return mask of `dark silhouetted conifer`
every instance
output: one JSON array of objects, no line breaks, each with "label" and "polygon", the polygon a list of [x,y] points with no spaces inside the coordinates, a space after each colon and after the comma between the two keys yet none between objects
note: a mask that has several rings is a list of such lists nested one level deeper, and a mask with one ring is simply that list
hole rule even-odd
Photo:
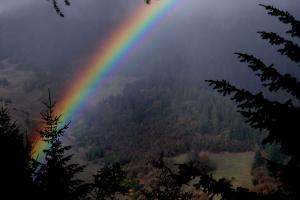
[{"label": "dark silhouetted conifer", "polygon": [[115,196],[117,194],[127,194],[129,190],[130,189],[127,181],[126,172],[124,171],[119,163],[114,163],[116,164],[106,166],[99,170],[95,176],[94,174],[93,192],[92,196],[94,196],[94,199],[99,200],[112,199],[110,200],[116,199]]},{"label": "dark silhouetted conifer", "polygon": [[[193,187],[206,193],[210,199],[233,200],[295,200],[300,199],[299,183],[300,179],[300,152],[298,148],[299,119],[300,113],[299,100],[300,102],[300,81],[295,77],[290,74],[281,74],[274,66],[274,64],[267,65],[255,56],[243,53],[236,53],[241,62],[246,62],[248,65],[259,78],[263,86],[267,88],[272,93],[283,91],[290,95],[288,99],[283,102],[278,100],[273,100],[266,97],[263,92],[253,93],[244,89],[234,86],[225,80],[208,80],[209,84],[216,90],[225,96],[230,95],[232,100],[236,102],[239,112],[246,118],[246,122],[253,128],[267,133],[263,143],[266,144],[275,144],[280,146],[281,153],[285,154],[289,159],[284,158],[285,162],[275,162],[271,160],[265,160],[273,177],[279,180],[281,184],[278,190],[270,194],[257,193],[246,188],[238,187],[233,186],[230,181],[223,178],[218,180],[214,179],[211,173],[204,172],[192,165],[188,164],[177,164],[178,170],[177,175],[165,166],[163,162],[156,162],[157,166],[162,169],[162,175],[172,182],[171,186],[176,189],[183,184],[187,184],[195,178],[199,178]],[[288,40],[276,33],[262,32],[258,32],[263,40],[268,40],[270,44],[280,46],[278,52],[298,65],[300,62],[300,48],[296,41]],[[300,38],[300,22],[287,12],[270,6],[261,5],[267,10],[270,15],[275,16],[283,23],[290,25],[291,29],[286,32],[293,39]],[[151,192],[150,199],[169,199],[170,195],[174,199],[184,199],[179,192],[173,196],[175,190],[172,190],[173,193],[168,194],[168,191],[161,191],[159,186],[158,189]],[[260,164],[264,161],[260,160]]]},{"label": "dark silhouetted conifer", "polygon": [[35,182],[39,186],[40,190],[40,199],[59,200],[72,200],[81,199],[85,197],[89,191],[90,185],[86,184],[81,180],[76,177],[79,173],[83,171],[84,166],[76,164],[71,163],[72,155],[65,155],[66,151],[70,150],[71,146],[63,146],[60,139],[64,134],[69,125],[61,125],[60,116],[55,116],[54,111],[55,103],[51,102],[50,93],[49,94],[49,102],[44,104],[47,109],[40,113],[45,125],[44,129],[40,131],[41,136],[43,137],[45,142],[49,143],[49,148],[44,150],[45,157],[44,161],[40,163],[40,167],[36,173]]},{"label": "dark silhouetted conifer", "polygon": [[[290,157],[288,163],[281,163],[268,161],[269,168],[274,177],[278,177],[282,184],[280,192],[279,190],[276,199],[300,199],[299,185],[300,175],[300,156],[298,136],[299,132],[299,123],[300,109],[299,105],[300,97],[300,81],[289,73],[283,74],[277,70],[274,64],[266,64],[255,56],[243,53],[236,53],[241,62],[245,62],[260,80],[263,86],[273,93],[280,91],[286,92],[289,96],[288,100],[283,101],[268,99],[262,92],[254,93],[237,87],[224,80],[219,81],[213,80],[208,81],[211,86],[225,96],[230,95],[232,100],[236,102],[240,113],[246,118],[246,122],[256,129],[263,130],[268,133],[264,140],[264,144],[279,144],[283,153]],[[270,15],[275,16],[283,23],[292,27],[286,32],[292,39],[287,39],[277,33],[269,32],[258,32],[263,40],[267,40],[272,45],[279,46],[278,52],[298,65],[300,62],[300,48],[295,39],[300,39],[300,21],[296,20],[293,16],[286,11],[280,10],[271,6],[261,5],[267,10]]]},{"label": "dark silhouetted conifer", "polygon": [[34,169],[34,161],[31,159],[30,154],[31,147],[25,139],[24,134],[20,132],[19,128],[16,123],[12,121],[7,109],[2,106],[0,109],[0,156],[1,160],[0,167],[0,179],[1,183],[0,190],[0,199],[10,199],[29,198],[33,191],[32,173]]}]

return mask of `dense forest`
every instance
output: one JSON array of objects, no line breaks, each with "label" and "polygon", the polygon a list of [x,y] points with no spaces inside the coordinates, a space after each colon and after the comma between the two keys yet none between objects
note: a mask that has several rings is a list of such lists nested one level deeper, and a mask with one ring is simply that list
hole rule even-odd
[{"label": "dense forest", "polygon": [[78,134],[76,140],[79,146],[89,150],[86,155],[89,160],[95,160],[102,158],[108,161],[117,161],[126,164],[133,159],[136,161],[154,154],[158,155],[161,151],[167,156],[173,156],[191,151],[201,151],[220,152],[224,151],[235,152],[240,152],[254,150],[260,139],[256,131],[245,124],[241,115],[237,113],[235,108],[230,100],[219,96],[206,85],[203,80],[190,79],[185,69],[181,68],[174,69],[173,65],[169,70],[159,71],[128,84],[120,94],[109,97],[100,102],[98,108],[88,113],[86,123],[82,123],[79,128],[84,131],[77,130]]}]

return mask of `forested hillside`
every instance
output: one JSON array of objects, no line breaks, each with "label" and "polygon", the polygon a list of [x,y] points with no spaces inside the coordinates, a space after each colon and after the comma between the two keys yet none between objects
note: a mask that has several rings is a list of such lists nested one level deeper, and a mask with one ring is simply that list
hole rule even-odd
[{"label": "forested hillside", "polygon": [[156,71],[125,86],[124,91],[120,94],[111,96],[105,99],[98,105],[97,109],[89,112],[86,122],[80,124],[80,130],[76,131],[82,133],[76,135],[78,147],[82,147],[87,150],[85,154],[86,159],[95,161],[95,160],[107,162],[119,161],[123,164],[140,161],[148,158],[149,155],[157,155],[162,152],[167,156],[173,156],[191,151],[203,151],[220,152],[224,151],[239,152],[253,150],[259,139],[258,134],[246,124],[229,99],[223,98],[218,95],[206,86],[204,80],[192,78],[190,73],[187,69],[179,68],[176,70],[166,67],[160,71]]}]

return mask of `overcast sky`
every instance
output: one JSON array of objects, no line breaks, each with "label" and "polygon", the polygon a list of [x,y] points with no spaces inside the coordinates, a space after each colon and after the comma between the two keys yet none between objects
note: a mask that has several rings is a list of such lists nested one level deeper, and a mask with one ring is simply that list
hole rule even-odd
[{"label": "overcast sky", "polygon": [[[270,57],[270,47],[260,40],[255,31],[264,30],[282,32],[286,27],[281,25],[275,18],[267,15],[264,9],[258,6],[259,3],[272,4],[280,8],[288,10],[299,18],[300,4],[298,0],[263,0],[259,1],[255,0],[183,0],[181,4],[161,26],[150,35],[140,50],[132,57],[130,62],[126,64],[125,69],[138,68],[147,70],[161,63],[165,65],[172,65],[179,61],[185,66],[196,66],[207,76],[215,74],[229,73],[234,74],[235,70],[229,70],[237,61],[232,53],[238,51],[255,52],[263,57],[273,59],[273,53]],[[70,77],[76,72],[89,57],[89,56],[117,25],[122,24],[128,15],[145,2],[141,0],[71,0],[71,6],[67,7],[60,3],[61,9],[67,17],[61,18],[56,14],[50,2],[45,0],[0,0],[0,60],[7,60],[23,69],[56,72],[58,68],[61,72],[60,76],[65,73]]]},{"label": "overcast sky", "polygon": [[[109,35],[115,28],[126,21],[127,17],[141,5],[146,6],[143,0],[71,0],[71,6],[65,6],[60,2],[60,6],[66,17],[62,18],[57,15],[49,1],[43,0],[0,0],[0,83],[7,78],[10,83],[8,88],[0,88],[0,99],[11,99],[20,121],[26,119],[28,113],[38,118],[41,107],[41,101],[46,95],[47,88],[51,88],[54,98],[61,95],[68,84],[68,80],[73,78],[94,51]],[[252,87],[257,79],[248,78],[250,73],[248,68],[240,64],[233,53],[238,51],[254,54],[270,63],[275,62],[285,71],[295,71],[299,69],[290,66],[290,62],[277,54],[272,47],[260,39],[256,32],[262,30],[277,32],[283,34],[288,27],[279,23],[277,19],[267,15],[265,10],[257,4],[272,4],[282,9],[288,10],[300,20],[300,4],[298,0],[182,0],[179,6],[151,33],[137,51],[133,53],[128,61],[121,66],[119,72],[114,74],[122,87],[122,80],[126,80],[126,75],[138,77],[153,73],[169,72],[164,68],[189,70],[190,78],[197,79],[228,79],[244,87]],[[122,78],[118,77],[122,73]]]}]

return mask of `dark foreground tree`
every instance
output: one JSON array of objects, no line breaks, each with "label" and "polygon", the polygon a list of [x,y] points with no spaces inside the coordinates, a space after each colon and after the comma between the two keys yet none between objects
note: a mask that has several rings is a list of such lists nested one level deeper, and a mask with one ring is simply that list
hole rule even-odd
[{"label": "dark foreground tree", "polygon": [[[242,53],[236,53],[241,62],[246,62],[259,78],[263,86],[267,88],[271,93],[282,92],[286,92],[288,99],[283,101],[270,99],[262,92],[254,94],[249,91],[234,86],[225,80],[208,80],[209,84],[216,90],[224,95],[231,95],[231,99],[236,102],[239,112],[246,118],[246,122],[253,128],[267,133],[263,143],[270,145],[276,144],[280,147],[280,151],[288,158],[283,162],[265,159],[272,176],[281,183],[277,190],[267,194],[251,191],[247,188],[235,187],[227,180],[223,178],[218,180],[214,179],[211,173],[205,173],[191,165],[187,164],[177,164],[178,170],[176,174],[171,170],[165,167],[163,163],[158,163],[164,171],[164,177],[172,180],[172,188],[179,188],[184,184],[188,184],[192,180],[198,178],[197,184],[193,184],[196,189],[205,193],[212,199],[233,200],[295,200],[300,199],[299,183],[300,179],[300,152],[298,148],[299,121],[300,111],[299,103],[300,99],[300,81],[295,77],[290,74],[283,74],[279,72],[273,64],[268,65],[253,55]],[[293,39],[289,40],[275,33],[263,32],[258,32],[264,40],[268,40],[270,44],[280,46],[278,52],[298,65],[300,62],[300,48],[295,40],[300,38],[300,22],[287,12],[270,6],[261,5],[267,10],[270,15],[275,16],[283,23],[288,24],[291,28],[286,33]],[[170,194],[168,190],[154,190],[149,194],[154,194],[151,199],[169,199]],[[171,199],[184,199],[180,191]]]},{"label": "dark foreground tree", "polygon": [[25,139],[24,134],[20,132],[19,128],[11,119],[7,109],[2,106],[0,109],[0,160],[1,158],[0,167],[0,199],[20,199],[20,197],[26,199],[30,199],[30,196],[33,191],[32,173],[34,169],[34,163],[30,156],[30,152],[31,148],[29,144]]},{"label": "dark foreground tree", "polygon": [[[285,92],[288,99],[283,101],[269,99],[263,92],[255,93],[236,87],[224,80],[208,80],[209,84],[216,90],[224,95],[231,95],[231,99],[236,102],[240,113],[246,118],[246,123],[256,129],[267,132],[267,135],[262,143],[267,144],[275,144],[280,145],[281,152],[290,157],[285,163],[280,163],[267,160],[270,171],[274,177],[278,178],[281,183],[280,189],[274,198],[285,199],[300,199],[299,183],[300,179],[300,156],[298,136],[299,132],[299,123],[300,109],[299,105],[300,97],[300,81],[295,77],[288,73],[284,74],[278,71],[274,64],[266,64],[261,60],[255,56],[243,53],[236,53],[241,62],[246,62],[250,68],[260,80],[263,86],[267,88],[272,93],[281,92]],[[286,57],[297,65],[300,63],[300,48],[295,40],[300,38],[300,21],[297,20],[289,13],[270,6],[261,5],[267,10],[270,15],[275,16],[283,23],[291,27],[286,33],[292,39],[287,39],[273,32],[258,32],[263,40],[267,40],[272,45],[279,46],[278,52],[282,55]],[[218,191],[221,193],[224,191]],[[230,199],[229,197],[224,199]]]},{"label": "dark foreground tree", "polygon": [[143,193],[145,199],[149,199],[170,200],[191,200],[193,196],[192,192],[187,192],[182,190],[182,186],[188,182],[190,180],[181,179],[182,176],[175,172],[169,167],[167,165],[164,160],[163,155],[160,155],[160,157],[151,161],[151,165],[155,168],[159,170],[157,181],[150,189],[151,190],[145,190]]},{"label": "dark foreground tree", "polygon": [[94,175],[93,191],[92,195],[94,200],[103,200],[108,199],[112,200],[117,199],[115,195],[123,195],[128,194],[130,187],[129,187],[127,178],[126,173],[122,168],[122,167],[119,163],[115,163],[115,164],[105,166],[98,171],[96,175]]},{"label": "dark foreground tree", "polygon": [[62,125],[60,121],[60,116],[54,116],[54,108],[55,104],[51,100],[50,93],[49,95],[49,103],[44,103],[47,109],[41,112],[41,116],[44,121],[44,129],[40,131],[40,135],[43,137],[45,142],[48,143],[49,147],[48,149],[44,150],[45,158],[36,173],[35,180],[36,185],[39,187],[39,195],[40,199],[51,200],[55,199],[60,200],[72,200],[81,199],[86,196],[90,189],[90,185],[85,183],[81,180],[76,177],[79,173],[83,171],[84,166],[76,164],[71,163],[72,155],[65,155],[66,151],[70,150],[71,146],[63,146],[60,139],[64,134],[66,129],[68,128],[68,125]]},{"label": "dark foreground tree", "polygon": [[83,171],[84,166],[72,163],[72,155],[66,155],[66,153],[72,146],[62,146],[61,139],[69,125],[63,125],[60,121],[60,116],[55,116],[54,111],[55,103],[52,102],[49,94],[49,102],[45,103],[46,109],[41,114],[44,124],[44,128],[40,131],[40,135],[48,145],[44,152],[44,158],[39,162],[32,158],[31,146],[24,136],[20,131],[18,126],[12,121],[7,109],[0,107],[0,156],[1,160],[0,169],[0,199],[14,200],[25,199],[38,200],[42,199],[47,200],[54,200],[99,199],[115,199],[115,194],[128,194],[129,188],[129,182],[123,169],[120,164],[115,164],[101,168],[94,177],[94,183],[86,183],[78,178],[79,173]]},{"label": "dark foreground tree", "polygon": [[[199,179],[199,175],[205,174],[209,174],[213,173],[216,169],[213,162],[206,157],[192,154],[190,161],[187,162],[187,164],[176,164],[172,167],[162,153],[158,158],[152,159],[150,162],[151,166],[158,172],[155,178],[153,183],[148,187],[143,190],[141,196],[148,200],[148,199],[155,200],[178,200],[207,199],[207,195],[200,191],[196,191],[192,189],[193,185],[191,181],[193,179],[197,176]],[[183,166],[186,167],[187,171],[182,170]],[[194,173],[197,172],[197,175]]]}]

